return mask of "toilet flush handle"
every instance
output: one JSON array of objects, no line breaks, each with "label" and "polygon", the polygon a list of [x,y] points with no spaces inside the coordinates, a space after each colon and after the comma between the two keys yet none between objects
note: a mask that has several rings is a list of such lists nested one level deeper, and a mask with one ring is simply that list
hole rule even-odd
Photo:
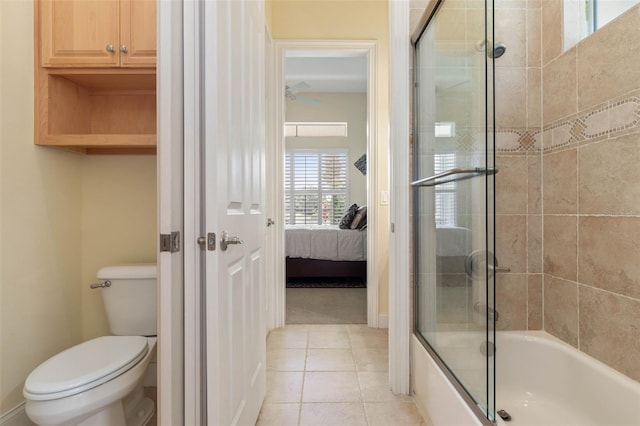
[{"label": "toilet flush handle", "polygon": [[107,281],[100,283],[92,283],[90,286],[91,289],[102,288],[106,288],[111,286],[111,281],[107,280]]}]

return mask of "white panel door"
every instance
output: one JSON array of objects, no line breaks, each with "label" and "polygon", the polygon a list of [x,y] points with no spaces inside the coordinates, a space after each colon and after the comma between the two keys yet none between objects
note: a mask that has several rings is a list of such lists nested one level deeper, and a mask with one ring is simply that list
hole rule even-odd
[{"label": "white panel door", "polygon": [[[211,425],[255,425],[266,390],[265,287],[264,240],[265,236],[264,193],[265,98],[264,75],[264,7],[262,1],[204,1],[204,136],[205,144],[204,187],[206,231],[218,234],[216,251],[206,251],[206,282],[207,422]],[[242,241],[242,244],[230,244],[225,250],[221,241],[223,232]]]}]

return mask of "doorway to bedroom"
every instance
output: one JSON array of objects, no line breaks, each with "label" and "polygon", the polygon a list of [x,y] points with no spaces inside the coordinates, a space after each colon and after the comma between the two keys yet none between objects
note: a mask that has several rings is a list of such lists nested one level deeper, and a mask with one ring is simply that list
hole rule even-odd
[{"label": "doorway to bedroom", "polygon": [[283,54],[283,134],[280,154],[283,159],[281,186],[284,229],[284,264],[285,320],[286,324],[368,324],[369,293],[373,291],[367,265],[371,214],[367,162],[370,142],[368,130],[370,116],[369,51],[362,49],[289,48]]}]

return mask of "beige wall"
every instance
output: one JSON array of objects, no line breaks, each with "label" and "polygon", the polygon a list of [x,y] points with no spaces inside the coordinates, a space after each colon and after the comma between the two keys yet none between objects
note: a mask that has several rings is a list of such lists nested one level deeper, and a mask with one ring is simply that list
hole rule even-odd
[{"label": "beige wall", "polygon": [[56,150],[33,146],[33,5],[27,1],[1,1],[0,6],[2,20],[0,33],[2,122],[0,127],[2,154],[0,166],[2,209],[0,226],[2,234],[0,289],[1,305],[0,328],[0,412],[4,413],[22,401],[22,389],[25,378],[34,367],[56,352],[81,341],[81,296],[78,288],[81,271],[80,229],[81,211],[81,156]]},{"label": "beige wall", "polygon": [[286,148],[304,149],[325,148],[347,148],[349,157],[348,165],[349,177],[349,204],[356,203],[360,205],[366,205],[367,201],[366,184],[366,177],[353,164],[367,150],[366,137],[366,116],[367,110],[366,93],[309,93],[300,95],[320,101],[320,105],[316,106],[287,100],[285,121],[294,122],[316,121],[321,122],[347,122],[348,130],[348,136],[323,138],[319,137],[286,137]]},{"label": "beige wall", "polygon": [[[377,164],[368,166],[377,168],[379,189],[386,192],[389,186],[388,157],[389,146],[388,135],[389,128],[388,115],[389,104],[388,95],[388,0],[356,0],[332,1],[310,0],[272,0],[272,35],[275,40],[291,39],[296,40],[376,40],[378,44],[378,57],[376,68],[378,79],[378,105],[379,119],[376,130],[378,159]],[[378,238],[379,312],[383,314],[388,312],[388,249],[389,215],[388,205],[378,205],[378,222],[376,229]]]},{"label": "beige wall", "polygon": [[0,375],[0,415],[23,401],[22,388],[27,375],[41,362],[64,349],[87,339],[108,333],[99,294],[88,290],[98,268],[109,263],[127,261],[153,261],[155,257],[155,157],[91,157],[33,145],[33,6],[31,1],[0,1],[0,148]]},{"label": "beige wall", "polygon": [[82,216],[81,220],[82,232],[82,280],[81,284],[82,302],[82,322],[83,341],[99,336],[110,334],[106,320],[100,292],[89,288],[89,284],[96,281],[96,272],[102,267],[119,263],[146,262],[156,262],[157,227],[156,214],[156,156],[88,156],[83,158],[82,171]]}]

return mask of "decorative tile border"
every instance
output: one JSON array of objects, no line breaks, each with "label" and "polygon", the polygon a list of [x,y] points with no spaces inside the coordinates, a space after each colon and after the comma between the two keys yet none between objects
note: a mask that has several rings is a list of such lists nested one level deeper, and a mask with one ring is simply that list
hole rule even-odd
[{"label": "decorative tile border", "polygon": [[507,153],[548,152],[570,148],[574,146],[614,137],[629,132],[640,131],[640,89],[624,96],[581,112],[577,114],[546,126],[541,129],[496,129],[495,133],[496,145],[496,152]]}]

